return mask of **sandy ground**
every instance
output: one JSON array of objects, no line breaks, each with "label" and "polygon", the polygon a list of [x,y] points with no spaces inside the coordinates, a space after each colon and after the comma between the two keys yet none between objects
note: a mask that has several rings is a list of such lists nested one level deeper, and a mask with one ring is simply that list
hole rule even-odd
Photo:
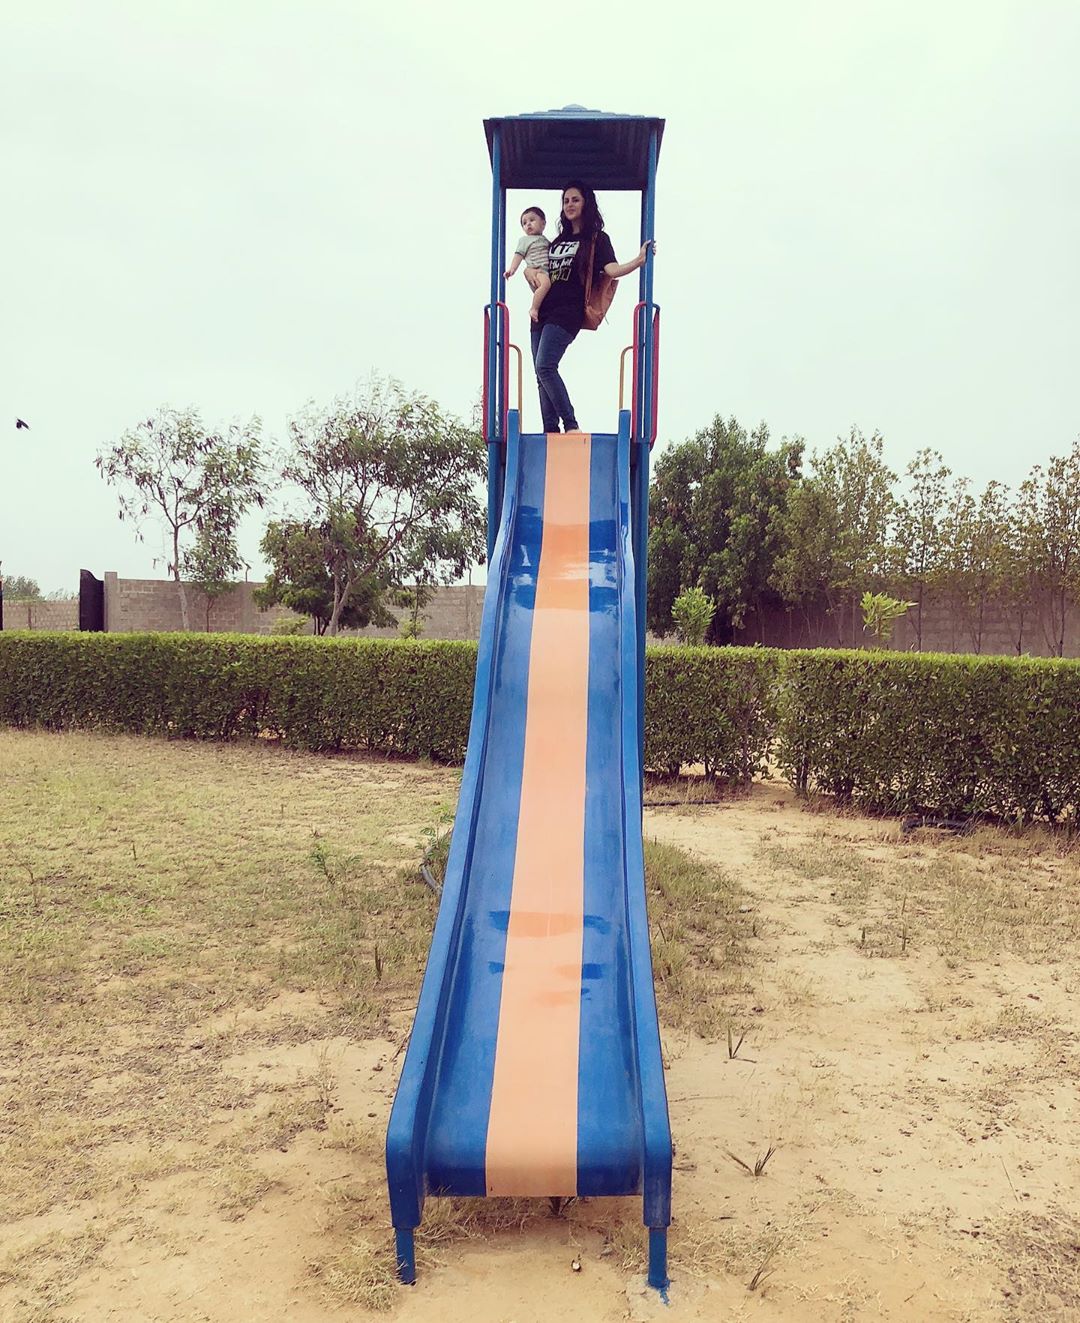
[{"label": "sandy ground", "polygon": [[[872,883],[899,859],[947,887],[957,866],[1026,871],[1034,889],[1072,887],[1080,874],[1075,860],[1050,850],[1025,862],[966,845],[901,844],[895,824],[804,811],[782,788],[764,786],[749,798],[712,807],[649,811],[646,833],[716,861],[741,880],[756,956],[741,990],[716,1007],[717,1041],[667,1033],[665,1046],[676,1156],[672,1286],[665,1306],[631,1266],[637,1213],[632,1200],[523,1219],[523,1225],[453,1237],[431,1247],[417,1286],[391,1289],[389,1316],[403,1323],[520,1323],[564,1317],[597,1320],[915,1320],[1080,1319],[1080,1255],[1076,999],[1080,976],[1072,927],[1043,943],[1043,959],[1002,948],[967,956],[962,925],[952,934],[921,892],[901,901]],[[147,1152],[147,1177],[96,1202],[26,1219],[7,1230],[7,1250],[48,1259],[51,1235],[66,1296],[55,1308],[21,1306],[3,1319],[227,1323],[244,1320],[333,1323],[370,1314],[345,1301],[335,1269],[357,1230],[382,1255],[383,1193],[380,1146],[412,1010],[401,1004],[385,1038],[349,1039],[314,993],[284,992],[262,1007],[203,1024],[190,1044],[232,1082],[247,1117],[271,1115],[275,1099],[290,1098],[290,1123],[237,1150],[235,1170],[174,1171]],[[620,1249],[602,1230],[609,1217],[627,1223]],[[222,1113],[216,1136],[236,1131],[236,1105]],[[305,1126],[296,1101],[311,1103],[317,1122]],[[245,1027],[266,1031],[238,1052]],[[749,1168],[775,1149],[758,1178]]]}]

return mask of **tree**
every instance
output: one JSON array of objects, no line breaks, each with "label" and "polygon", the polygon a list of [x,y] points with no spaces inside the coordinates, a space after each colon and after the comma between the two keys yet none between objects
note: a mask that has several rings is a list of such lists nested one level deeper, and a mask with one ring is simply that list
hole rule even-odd
[{"label": "tree", "polygon": [[406,612],[399,622],[399,633],[403,639],[419,639],[423,632],[423,621],[426,607],[429,603],[434,590],[433,585],[420,583],[399,588],[394,594],[394,604]]},{"label": "tree", "polygon": [[1063,656],[1065,628],[1069,604],[1080,594],[1080,442],[1079,438],[1065,457],[1052,457],[1045,470],[1037,464],[1021,486],[1019,504],[1022,545],[1028,550],[1036,584],[1046,598],[1049,611],[1049,641],[1056,656]]},{"label": "tree", "polygon": [[0,581],[4,596],[8,601],[23,600],[42,600],[42,595],[38,582],[31,578],[19,575],[6,575]]},{"label": "tree", "polygon": [[967,620],[973,649],[977,654],[982,652],[987,606],[996,601],[1013,614],[1020,613],[1020,634],[1023,629],[1023,613],[1027,608],[1030,590],[1028,580],[1020,568],[1015,512],[1007,488],[998,480],[990,480],[976,501],[972,501],[968,514],[964,561],[965,577],[959,593]]},{"label": "tree", "polygon": [[683,591],[673,604],[672,613],[681,642],[689,646],[699,646],[703,643],[715,612],[715,603],[700,588],[694,587]]},{"label": "tree", "polygon": [[888,527],[895,504],[892,488],[897,476],[883,461],[884,438],[877,431],[867,440],[858,428],[852,428],[847,438],[838,437],[834,445],[810,458],[810,474],[790,491],[781,529],[782,550],[773,569],[772,583],[789,605],[800,605],[808,612],[821,604],[837,623],[837,643],[855,643],[859,594],[883,578]]},{"label": "tree", "polygon": [[265,496],[259,420],[254,418],[245,425],[232,424],[225,430],[207,431],[195,409],[177,410],[166,407],[125,434],[117,444],[100,452],[94,463],[104,479],[118,490],[120,520],[132,520],[142,541],[141,522],[150,515],[162,518],[168,529],[172,549],[167,571],[178,585],[183,628],[189,629],[187,599],[182,580],[184,539],[194,539],[206,525],[230,523],[234,530],[242,514],[252,505],[263,507]]},{"label": "tree", "polygon": [[798,437],[770,451],[768,429],[763,423],[749,436],[733,417],[725,421],[718,414],[709,426],[663,454],[657,463],[650,500],[649,563],[647,609],[648,628],[662,637],[672,631],[672,605],[684,589],[694,585],[716,601],[716,611],[710,631],[711,638],[740,629],[748,611],[769,595],[773,564],[782,546],[782,521],[788,495],[799,474],[803,443]]},{"label": "tree", "polygon": [[1034,526],[1027,524],[1022,495],[1008,499],[1005,511],[1006,522],[993,551],[994,564],[993,575],[994,594],[1011,620],[1014,631],[1016,656],[1024,652],[1025,628],[1038,594],[1038,564],[1041,553],[1039,542],[1040,532],[1037,521]]},{"label": "tree", "polygon": [[907,466],[908,489],[898,503],[895,514],[892,565],[894,580],[915,598],[915,615],[916,649],[922,651],[922,642],[925,598],[928,590],[940,574],[944,539],[943,529],[946,483],[951,474],[939,452],[924,447]]},{"label": "tree", "polygon": [[[326,633],[334,608],[334,583],[325,561],[325,532],[314,525],[294,520],[278,520],[269,522],[259,548],[272,568],[263,586],[253,593],[256,603],[264,609],[279,604],[312,618],[317,636]],[[339,617],[339,628],[363,628],[370,624],[391,628],[397,620],[383,605],[381,588],[377,580],[370,576],[355,586]]]},{"label": "tree", "polygon": [[231,519],[223,511],[223,507],[216,507],[204,521],[193,546],[185,551],[183,557],[183,577],[197,587],[204,597],[206,631],[210,632],[210,616],[216,601],[233,586],[233,579],[246,567],[236,547],[235,532]]},{"label": "tree", "polygon": [[821,480],[810,475],[790,490],[783,520],[782,549],[774,564],[770,582],[787,606],[801,608],[808,627],[815,608],[824,607],[828,614],[836,613],[839,572],[837,563],[840,541],[838,510]]},{"label": "tree", "polygon": [[914,603],[899,600],[882,593],[873,594],[866,590],[862,596],[860,603],[864,621],[864,630],[873,634],[884,647],[891,643],[893,627],[896,621],[904,616]]},{"label": "tree", "polygon": [[382,600],[386,593],[412,582],[450,582],[486,552],[486,503],[478,498],[477,485],[486,470],[486,447],[479,433],[446,414],[425,395],[407,392],[399,382],[374,377],[353,398],[336,400],[326,409],[311,408],[290,423],[291,450],[281,474],[304,493],[309,514],[298,522],[331,584],[331,606],[325,629],[336,635],[349,608],[359,599]]},{"label": "tree", "polygon": [[[977,504],[970,492],[970,480],[963,476],[955,478],[945,500],[940,525],[940,551],[937,568],[932,577],[933,586],[948,603],[952,634],[950,645],[954,651],[957,645],[957,630],[960,622],[970,617],[970,605],[977,581],[974,563],[976,531]],[[971,631],[978,634],[981,648],[981,622],[979,629]]]}]

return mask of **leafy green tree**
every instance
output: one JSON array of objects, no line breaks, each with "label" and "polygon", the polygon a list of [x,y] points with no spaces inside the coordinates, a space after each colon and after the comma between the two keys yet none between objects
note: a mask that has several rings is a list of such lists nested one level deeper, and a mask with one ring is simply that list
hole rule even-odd
[{"label": "leafy green tree", "polygon": [[246,566],[237,549],[235,525],[231,514],[229,501],[210,507],[198,531],[194,545],[183,552],[183,578],[194,585],[203,595],[205,606],[205,628],[209,633],[211,612],[218,599],[232,587],[235,579]]},{"label": "leafy green tree", "polygon": [[995,602],[1011,613],[1024,612],[1030,599],[1028,581],[1018,563],[1019,552],[1015,511],[1007,486],[996,480],[990,480],[971,509],[966,554],[966,577],[961,594],[973,649],[978,655],[982,650],[988,605]]},{"label": "leafy green tree", "polygon": [[899,600],[885,594],[866,591],[862,596],[860,603],[864,621],[864,630],[873,634],[884,647],[891,642],[893,628],[897,620],[903,618],[914,603]]},{"label": "leafy green tree", "polygon": [[892,580],[914,596],[916,650],[922,650],[924,610],[927,593],[940,577],[945,537],[944,529],[947,479],[952,475],[939,452],[926,447],[918,452],[906,469],[907,489],[896,506],[892,552]]},{"label": "leafy green tree", "polygon": [[118,443],[99,452],[94,462],[104,480],[118,490],[120,520],[135,523],[137,539],[142,540],[141,523],[150,515],[160,518],[167,527],[172,550],[166,570],[178,583],[183,627],[189,629],[188,604],[182,581],[184,542],[194,540],[204,526],[232,521],[233,526],[251,505],[262,507],[265,500],[265,471],[262,459],[259,419],[253,418],[246,425],[232,424],[221,430],[207,430],[195,409],[177,410],[166,407],[124,434]]},{"label": "leafy green tree", "polygon": [[399,622],[399,631],[402,638],[416,639],[422,636],[426,608],[434,591],[434,585],[430,583],[417,583],[399,588],[393,595],[394,604],[406,612]]},{"label": "leafy green tree", "polygon": [[977,497],[972,496],[967,478],[957,478],[945,503],[941,525],[940,557],[934,576],[934,585],[948,597],[956,618],[965,623],[973,653],[983,652],[988,615],[995,606],[1009,618],[1016,632],[1015,651],[1022,652],[1025,627],[1039,589],[1036,563],[1039,559],[1040,523],[1032,509],[1024,513],[1004,483],[992,479]]},{"label": "leafy green tree", "polygon": [[1056,656],[1064,655],[1065,629],[1069,605],[1080,597],[1080,442],[1078,438],[1068,455],[1051,458],[1045,469],[1036,465],[1021,487],[1018,504],[1022,546],[1036,585],[1046,599],[1049,614],[1048,627],[1049,642]]},{"label": "leafy green tree", "polygon": [[1033,615],[1037,614],[1037,600],[1039,591],[1038,568],[1042,552],[1038,522],[1031,526],[1026,520],[1023,493],[1007,499],[1006,516],[1007,522],[994,549],[994,596],[1009,617],[1014,633],[1014,647],[1016,655],[1023,655],[1027,628]]},{"label": "leafy green tree", "polygon": [[790,490],[782,524],[781,549],[770,580],[788,606],[801,606],[809,618],[812,610],[823,606],[836,623],[838,643],[854,643],[859,599],[867,583],[878,583],[883,579],[888,530],[895,504],[892,488],[897,476],[883,461],[884,440],[877,431],[868,439],[854,427],[846,438],[840,437],[825,451],[811,455],[809,475]]},{"label": "leafy green tree", "polygon": [[697,586],[717,603],[709,638],[728,637],[743,625],[747,612],[771,596],[770,580],[775,559],[782,548],[783,518],[789,493],[798,478],[803,447],[801,439],[782,442],[776,449],[768,449],[769,432],[763,423],[750,435],[733,417],[725,421],[717,414],[710,426],[665,452],[657,462],[650,499],[649,562],[647,620],[650,630],[663,637],[673,629],[673,604],[686,587]]},{"label": "leafy green tree", "polygon": [[957,648],[957,631],[969,615],[969,602],[975,583],[973,560],[977,503],[971,493],[969,479],[961,476],[955,478],[945,497],[940,524],[940,550],[937,567],[932,580],[933,589],[948,605],[952,631],[951,648]]},{"label": "leafy green tree", "polygon": [[281,475],[303,493],[309,513],[299,521],[331,585],[331,605],[325,628],[333,636],[345,622],[346,612],[358,601],[379,599],[395,589],[417,581],[452,582],[472,563],[482,561],[486,550],[486,506],[478,494],[478,484],[486,470],[486,447],[480,434],[442,411],[437,404],[421,394],[407,392],[399,382],[374,377],[353,398],[336,400],[326,409],[312,407],[290,423],[290,450]]},{"label": "leafy green tree", "polygon": [[0,577],[4,597],[9,601],[22,600],[42,600],[42,595],[38,582],[31,578],[19,575],[8,575]]},{"label": "leafy green tree", "polygon": [[673,605],[672,614],[681,641],[688,646],[700,646],[704,641],[715,612],[715,602],[697,586],[683,590]]},{"label": "leafy green tree", "polygon": [[788,608],[801,608],[809,626],[816,610],[823,608],[832,616],[837,610],[840,576],[839,563],[840,541],[839,514],[830,492],[818,477],[811,475],[790,489],[783,521],[782,548],[774,564],[770,582]]},{"label": "leafy green tree", "polygon": [[305,621],[299,616],[280,616],[272,622],[270,632],[272,636],[282,636],[293,637],[303,635],[306,631]]},{"label": "leafy green tree", "polygon": [[[311,618],[317,635],[326,634],[334,609],[334,582],[325,562],[326,532],[317,526],[298,521],[276,520],[269,523],[260,544],[260,550],[271,568],[264,585],[253,594],[256,603],[264,609],[279,604]],[[382,587],[376,578],[370,576],[354,586],[349,598],[339,613],[338,628],[359,629],[371,624],[381,627],[392,627],[398,622],[383,604]]]}]

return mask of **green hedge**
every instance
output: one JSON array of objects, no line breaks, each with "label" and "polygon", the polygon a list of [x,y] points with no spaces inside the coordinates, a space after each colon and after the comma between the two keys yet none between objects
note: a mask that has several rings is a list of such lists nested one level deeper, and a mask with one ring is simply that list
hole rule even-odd
[{"label": "green hedge", "polygon": [[294,747],[316,750],[359,748],[458,762],[465,756],[476,649],[468,643],[335,640],[219,634],[93,634],[24,632],[0,634],[0,724],[61,729],[84,727],[207,739],[270,735]]},{"label": "green hedge", "polygon": [[[95,634],[23,632],[0,634],[0,724],[58,729],[88,727],[184,737],[220,739],[268,734],[292,746],[314,750],[366,749],[453,761],[463,760],[469,724],[477,647],[471,643],[383,640],[341,640],[214,634]],[[747,779],[763,764],[771,736],[770,693],[774,664],[762,649],[651,649],[648,662],[647,765],[663,772],[696,762],[723,776]]]},{"label": "green hedge", "polygon": [[[647,653],[646,769],[666,774],[696,763],[715,775],[746,781],[772,758],[798,791],[821,791],[880,811],[1060,820],[1080,806],[1080,661],[826,650],[779,652],[767,648],[653,648]],[[316,750],[363,749],[460,762],[467,742],[476,651],[474,643],[177,634],[100,634],[0,632],[0,724],[61,729],[85,727],[208,739],[272,736],[294,747]]]},{"label": "green hedge", "polygon": [[923,812],[955,817],[986,814],[1004,818],[1060,820],[1080,806],[1080,662],[1062,660],[826,650],[784,653],[776,741],[776,762],[798,791],[819,790],[876,810],[902,813]]},{"label": "green hedge", "polygon": [[655,646],[647,651],[645,718],[646,739],[645,762],[647,771],[671,774],[686,766],[703,765],[706,773],[746,782],[762,771],[767,761],[776,721],[775,705],[780,654],[772,649]]}]

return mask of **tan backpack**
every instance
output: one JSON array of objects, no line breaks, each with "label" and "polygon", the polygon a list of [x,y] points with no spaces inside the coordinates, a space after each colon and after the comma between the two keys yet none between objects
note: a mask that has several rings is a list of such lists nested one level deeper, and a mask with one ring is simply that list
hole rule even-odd
[{"label": "tan backpack", "polygon": [[585,287],[585,303],[583,329],[596,330],[605,318],[614,296],[618,281],[601,270],[598,281],[594,282],[594,265],[596,250],[596,234],[591,243]]}]

